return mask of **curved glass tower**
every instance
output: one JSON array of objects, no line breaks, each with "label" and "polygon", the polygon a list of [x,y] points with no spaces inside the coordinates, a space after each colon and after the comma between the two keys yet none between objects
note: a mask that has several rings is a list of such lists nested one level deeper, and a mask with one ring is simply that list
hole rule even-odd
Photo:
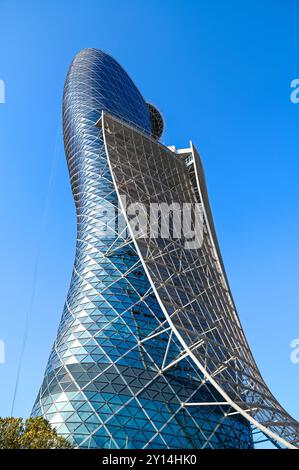
[{"label": "curved glass tower", "polygon": [[[237,316],[226,278],[209,205],[200,159],[194,147],[180,151],[162,146],[158,141],[163,129],[163,120],[155,107],[147,103],[122,67],[110,56],[96,49],[86,49],[78,54],[71,65],[65,85],[63,104],[63,121],[65,148],[77,214],[77,238],[76,255],[71,282],[57,336],[47,366],[44,379],[33,410],[33,415],[44,415],[60,434],[72,440],[77,447],[88,448],[253,448],[252,426],[269,437],[273,442],[296,447],[298,435],[298,425],[278,404],[263,383],[249,350]],[[126,202],[149,204],[150,198],[157,202],[201,203],[204,208],[203,246],[195,250],[188,250],[170,234],[167,240],[138,238],[132,232],[126,210]],[[277,422],[284,421],[284,428]]]}]

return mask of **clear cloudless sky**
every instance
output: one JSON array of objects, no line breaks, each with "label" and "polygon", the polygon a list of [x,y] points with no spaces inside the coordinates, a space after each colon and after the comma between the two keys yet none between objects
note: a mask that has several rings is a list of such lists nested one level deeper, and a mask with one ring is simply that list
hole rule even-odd
[{"label": "clear cloudless sky", "polygon": [[[274,394],[295,417],[299,418],[299,364],[292,364],[290,342],[299,336],[299,249],[298,245],[299,223],[298,211],[299,199],[299,142],[298,137],[299,105],[290,102],[291,80],[299,78],[298,39],[299,4],[297,0],[264,0],[242,1],[234,0],[68,1],[0,0],[0,77],[6,85],[6,104],[0,104],[0,144],[1,166],[0,202],[1,225],[0,238],[0,337],[6,344],[6,363],[0,365],[0,417],[10,414],[26,313],[30,310],[30,327],[24,356],[14,414],[27,417],[36,397],[58,326],[72,271],[76,234],[75,213],[64,154],[61,130],[61,108],[63,85],[70,62],[76,53],[86,47],[100,48],[112,54],[127,70],[146,99],[154,103],[164,115],[166,128],[163,138],[164,144],[186,147],[191,139],[199,149],[204,162],[216,227],[231,286],[245,332],[262,373]],[[35,276],[33,270],[38,257],[34,303],[30,308],[30,297]],[[51,171],[52,171],[47,210],[45,204]]]}]

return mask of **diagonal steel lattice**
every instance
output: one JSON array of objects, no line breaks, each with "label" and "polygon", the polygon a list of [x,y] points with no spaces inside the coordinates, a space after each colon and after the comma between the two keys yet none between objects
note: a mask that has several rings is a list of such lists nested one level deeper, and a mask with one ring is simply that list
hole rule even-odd
[{"label": "diagonal steel lattice", "polygon": [[[242,331],[229,290],[213,224],[200,160],[193,146],[187,151],[178,154],[156,143],[163,130],[163,121],[158,111],[146,102],[128,75],[112,57],[96,49],[85,49],[78,54],[71,65],[64,88],[63,115],[65,148],[77,215],[77,239],[75,263],[62,317],[43,380],[32,414],[45,416],[60,434],[73,441],[78,448],[251,448],[267,436],[275,445],[297,446],[298,424],[290,418],[273,398],[259,375]],[[201,250],[184,250],[180,241],[171,239],[143,240],[132,237],[120,195],[125,195],[128,202],[150,203],[149,195],[159,202],[201,202],[205,209],[204,243]]]},{"label": "diagonal steel lattice", "polygon": [[[156,337],[166,331],[171,331],[162,366],[158,366],[162,372],[168,368],[175,367],[186,358],[192,361],[203,375],[202,383],[210,383],[223,399],[218,404],[222,407],[225,416],[240,415],[271,439],[287,447],[294,448],[299,447],[299,424],[281,406],[268,389],[258,369],[243,332],[228,285],[214,227],[200,157],[193,145],[180,155],[165,147],[152,138],[129,125],[104,113],[98,125],[102,125],[108,161],[114,184],[120,200],[125,196],[128,206],[142,201],[150,214],[150,204],[164,202],[170,205],[173,201],[186,202],[202,202],[204,210],[204,221],[203,242],[200,248],[190,250],[185,248],[185,239],[152,237],[137,236],[130,230],[136,249],[165,318],[162,326],[152,331],[148,339]],[[168,359],[168,347],[175,340],[179,350],[175,358]],[[205,405],[189,397],[181,406],[195,408]],[[126,208],[123,204],[122,209],[126,215]],[[127,222],[130,229],[128,216]]]}]

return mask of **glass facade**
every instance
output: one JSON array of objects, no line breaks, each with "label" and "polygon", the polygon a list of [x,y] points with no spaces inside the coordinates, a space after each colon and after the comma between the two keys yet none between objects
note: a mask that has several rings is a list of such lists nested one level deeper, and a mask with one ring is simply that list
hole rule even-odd
[{"label": "glass facade", "polygon": [[[32,414],[45,416],[61,435],[68,438],[80,448],[252,448],[253,442],[250,423],[240,413],[233,413],[227,404],[222,406],[223,398],[217,389],[206,380],[202,371],[188,354],[183,357],[181,344],[167,323],[154,283],[162,292],[163,276],[151,283],[142,258],[147,248],[139,244],[139,248],[127,232],[123,211],[119,205],[118,190],[135,178],[134,169],[138,167],[138,158],[144,162],[144,154],[152,161],[148,148],[156,142],[163,128],[160,115],[152,106],[147,104],[134,84],[119,64],[110,56],[96,49],[86,49],[78,54],[71,65],[65,85],[63,104],[63,120],[65,148],[77,214],[77,239],[76,254],[72,277],[60,324],[43,380]],[[171,174],[178,175],[173,180],[181,190],[181,198],[190,202],[198,197],[193,171],[183,160],[175,159],[168,169],[163,167],[157,184],[170,185]],[[207,295],[202,297],[193,316],[195,333],[206,331],[216,306],[226,314],[230,314],[223,290],[219,289],[214,300]],[[207,233],[206,258],[211,258],[210,269],[199,282],[194,273],[192,296],[198,297],[204,282],[219,282],[219,274],[213,267],[213,258]],[[190,299],[190,285],[180,285],[180,296],[165,287],[163,294],[170,316],[176,305]],[[150,166],[139,171],[140,182],[144,175],[154,174],[158,169]],[[96,123],[107,115],[105,119],[113,130],[109,137],[108,129]],[[136,129],[137,146],[130,136],[130,129]],[[187,327],[181,315],[175,327]],[[209,404],[204,406],[184,406],[189,402]],[[180,360],[172,367],[166,367],[179,356]],[[118,120],[124,123],[116,129]],[[214,354],[221,355],[215,347]],[[159,158],[164,158],[160,149]]]}]

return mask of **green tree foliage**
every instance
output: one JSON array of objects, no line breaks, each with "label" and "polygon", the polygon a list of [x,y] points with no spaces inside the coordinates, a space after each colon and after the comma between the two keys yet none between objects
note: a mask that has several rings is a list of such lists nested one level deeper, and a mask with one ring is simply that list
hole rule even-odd
[{"label": "green tree foliage", "polygon": [[65,438],[58,436],[56,430],[52,429],[50,424],[46,419],[39,417],[26,419],[25,424],[22,418],[6,417],[8,418],[0,418],[0,449],[43,449],[72,448],[72,446]]}]

